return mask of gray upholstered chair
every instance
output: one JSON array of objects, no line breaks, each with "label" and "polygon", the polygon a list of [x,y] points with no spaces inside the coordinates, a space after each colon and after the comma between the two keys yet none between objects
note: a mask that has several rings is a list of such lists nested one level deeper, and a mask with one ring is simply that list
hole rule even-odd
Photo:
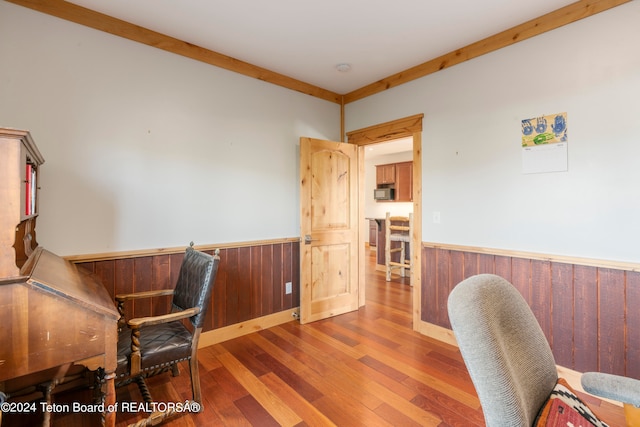
[{"label": "gray upholstered chair", "polygon": [[[153,402],[144,380],[148,377],[171,370],[174,375],[178,374],[178,362],[189,360],[193,399],[198,405],[202,404],[198,367],[197,352],[199,337],[203,326],[206,310],[209,304],[213,286],[217,273],[220,259],[217,253],[213,256],[196,250],[190,246],[186,250],[179,272],[175,289],[159,290],[115,295],[121,315],[118,343],[116,378],[116,387],[128,384],[133,381],[137,383],[146,402]],[[125,315],[125,303],[138,299],[172,295],[172,313],[157,316],[127,319]],[[159,414],[151,414],[148,425],[153,425],[163,419],[173,415],[170,411]],[[188,329],[183,322],[187,319],[190,324]]]},{"label": "gray upholstered chair", "polygon": [[[449,295],[448,304],[449,318],[462,355],[480,400],[487,426],[532,426],[540,410],[547,402],[558,381],[557,369],[554,358],[546,338],[530,308],[517,289],[506,280],[496,275],[482,274],[466,279],[457,285]],[[636,403],[640,398],[639,381],[631,380],[637,393],[636,400],[626,398],[622,393],[609,396],[615,399]]]}]

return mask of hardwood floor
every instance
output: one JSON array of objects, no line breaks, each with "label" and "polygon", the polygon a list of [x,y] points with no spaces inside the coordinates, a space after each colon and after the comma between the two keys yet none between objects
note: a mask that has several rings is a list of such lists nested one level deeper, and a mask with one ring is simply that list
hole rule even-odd
[{"label": "hardwood floor", "polygon": [[[367,270],[367,305],[358,311],[302,326],[296,321],[201,349],[199,355],[204,412],[182,416],[162,424],[168,426],[394,426],[484,426],[481,408],[459,352],[456,348],[413,332],[411,328],[412,289],[406,284],[407,278],[385,283],[384,273],[375,271],[372,265]],[[147,380],[156,402],[183,402],[192,397],[186,363],[177,378],[167,374]],[[586,398],[595,411],[615,426],[624,424],[621,408],[590,398]],[[118,390],[118,402],[140,402],[141,398],[135,384]],[[140,417],[140,412],[118,412],[117,426],[124,426]],[[92,425],[62,416],[54,419],[56,425]]]}]

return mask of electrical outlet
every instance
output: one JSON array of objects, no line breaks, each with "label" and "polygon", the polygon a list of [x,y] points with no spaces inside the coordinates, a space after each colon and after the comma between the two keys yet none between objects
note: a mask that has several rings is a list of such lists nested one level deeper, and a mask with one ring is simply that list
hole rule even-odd
[{"label": "electrical outlet", "polygon": [[436,224],[440,223],[440,212],[438,211],[434,211],[433,214],[433,223],[437,223]]},{"label": "electrical outlet", "polygon": [[291,294],[292,292],[292,282],[286,282],[285,285],[285,294]]}]

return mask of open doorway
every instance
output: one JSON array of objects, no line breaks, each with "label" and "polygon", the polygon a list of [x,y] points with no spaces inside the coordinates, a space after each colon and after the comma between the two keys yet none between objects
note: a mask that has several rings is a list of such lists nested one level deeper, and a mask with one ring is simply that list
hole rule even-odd
[{"label": "open doorway", "polygon": [[[359,146],[359,154],[360,164],[364,166],[364,150],[370,145],[405,138],[411,138],[413,147],[412,178],[413,220],[413,232],[411,238],[411,247],[416,249],[412,254],[412,268],[410,280],[412,284],[412,308],[413,329],[418,331],[422,321],[422,285],[421,273],[422,267],[422,204],[422,128],[423,114],[415,115],[347,132],[346,135],[349,143]],[[360,234],[361,243],[359,253],[359,306],[364,306],[366,298],[365,280],[365,242],[368,238],[368,221],[365,220],[364,167],[361,167],[359,174],[360,178],[359,191],[359,204]]]},{"label": "open doorway", "polygon": [[[413,137],[405,137],[398,139],[367,145],[364,149],[364,218],[369,230],[368,237],[365,241],[365,272],[367,291],[367,299],[388,306],[411,313],[412,305],[410,273],[408,268],[403,277],[398,269],[394,270],[390,277],[390,281],[386,281],[385,256],[385,219],[387,212],[392,216],[408,217],[413,211],[412,188]],[[393,195],[391,200],[379,199],[374,198],[375,189],[386,188],[392,190]],[[389,176],[382,184],[382,176],[386,171]]]}]

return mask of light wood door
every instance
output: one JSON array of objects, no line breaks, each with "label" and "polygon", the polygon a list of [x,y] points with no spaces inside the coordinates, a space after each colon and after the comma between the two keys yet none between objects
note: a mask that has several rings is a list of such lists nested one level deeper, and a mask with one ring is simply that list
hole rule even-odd
[{"label": "light wood door", "polygon": [[356,145],[308,138],[300,139],[301,151],[301,252],[300,256],[301,270],[301,283],[300,320],[302,324],[353,311],[358,309],[358,153]]}]

